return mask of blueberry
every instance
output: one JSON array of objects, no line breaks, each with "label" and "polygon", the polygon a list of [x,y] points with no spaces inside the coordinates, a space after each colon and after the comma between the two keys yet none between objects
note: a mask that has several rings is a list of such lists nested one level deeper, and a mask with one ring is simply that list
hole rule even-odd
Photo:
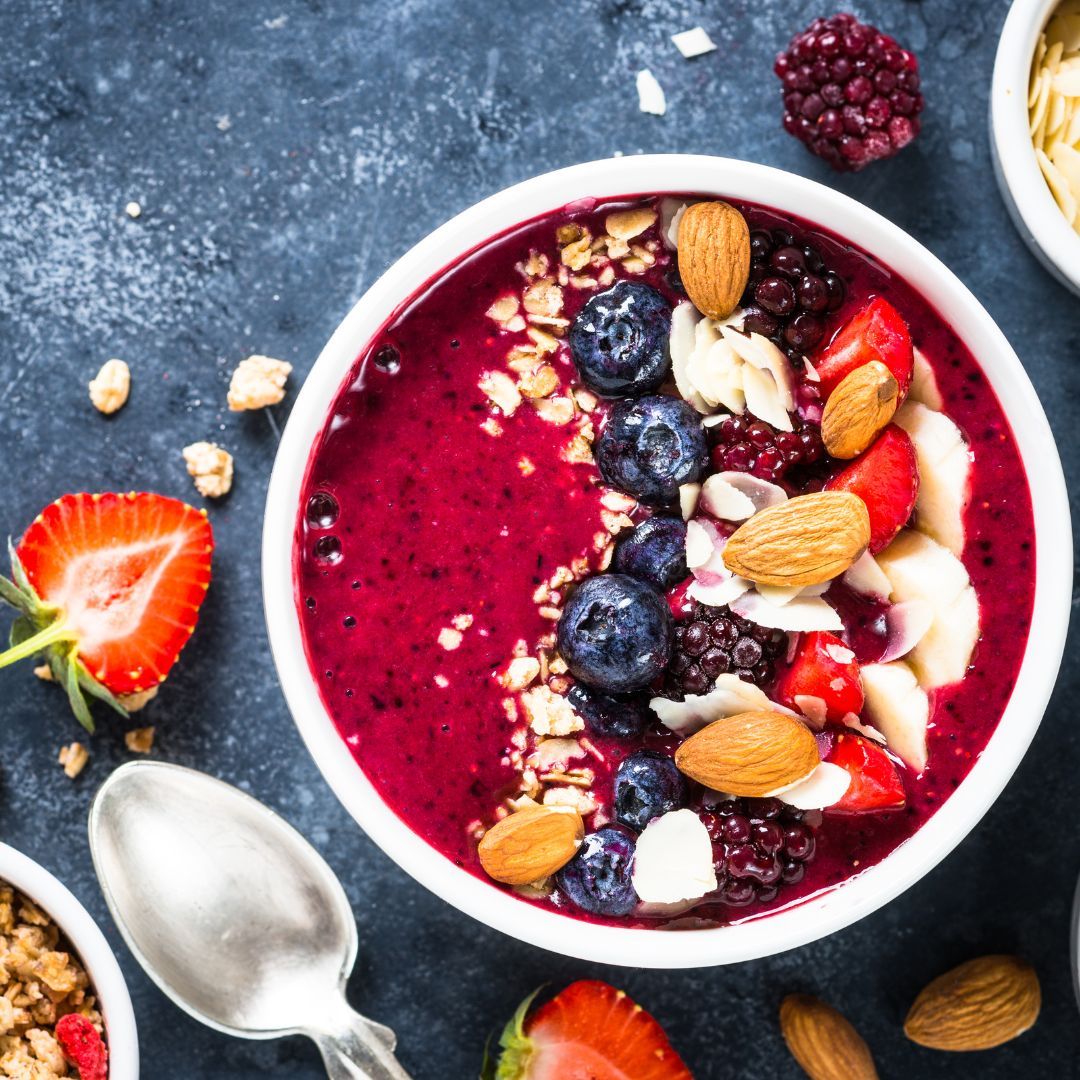
[{"label": "blueberry", "polygon": [[568,699],[572,707],[584,721],[589,731],[596,736],[630,739],[640,737],[655,717],[648,704],[648,695],[610,695],[593,689],[581,683],[576,683],[569,692]]},{"label": "blueberry", "polygon": [[686,562],[686,525],[682,519],[657,515],[648,519],[619,541],[614,552],[613,565],[618,572],[625,573],[644,581],[665,592],[685,579],[689,573]]},{"label": "blueberry", "polygon": [[575,364],[584,383],[595,392],[606,397],[634,396],[656,390],[668,376],[671,364],[669,345],[671,306],[659,292],[644,284],[622,280],[604,292],[594,295],[579,312],[570,330],[569,343]]},{"label": "blueberry", "polygon": [[708,464],[707,442],[698,414],[682,400],[671,396],[653,395],[615,405],[605,423],[597,444],[597,456],[600,472],[606,482],[649,505],[665,506],[676,502],[680,485],[698,481]]},{"label": "blueberry", "polygon": [[558,872],[557,883],[560,890],[571,902],[588,913],[609,916],[623,916],[633,911],[638,901],[632,882],[633,863],[636,845],[632,836],[616,826],[606,826],[593,833],[587,835],[574,858]]},{"label": "blueberry", "polygon": [[637,579],[622,574],[603,574],[587,579],[571,594],[557,627],[558,652],[575,678],[603,691],[618,694],[642,689],[659,676],[666,666],[670,654],[672,632],[670,610],[664,598]]},{"label": "blueberry", "polygon": [[621,824],[640,832],[654,818],[681,807],[686,798],[686,783],[672,758],[656,751],[642,750],[631,755],[620,764],[614,781],[614,802],[616,817]]}]

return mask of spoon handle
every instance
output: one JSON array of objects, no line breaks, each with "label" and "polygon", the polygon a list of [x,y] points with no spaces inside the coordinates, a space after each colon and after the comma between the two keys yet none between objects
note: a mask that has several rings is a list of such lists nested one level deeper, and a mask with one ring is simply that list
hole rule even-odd
[{"label": "spoon handle", "polygon": [[389,1028],[366,1019],[342,1002],[332,1031],[313,1033],[313,1037],[323,1058],[329,1080],[411,1080],[394,1055],[395,1035]]}]

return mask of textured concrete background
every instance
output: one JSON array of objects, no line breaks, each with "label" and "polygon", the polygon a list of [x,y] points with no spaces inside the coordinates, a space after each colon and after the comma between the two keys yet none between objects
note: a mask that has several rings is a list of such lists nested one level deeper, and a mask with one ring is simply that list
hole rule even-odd
[{"label": "textured concrete background", "polygon": [[[364,838],[315,771],[284,707],[267,650],[259,593],[258,550],[264,489],[289,400],[271,412],[231,416],[223,407],[230,366],[253,350],[292,360],[295,387],[348,307],[389,263],[445,218],[497,188],[550,168],[618,152],[687,151],[736,155],[826,180],[882,212],[918,237],[972,287],[1021,353],[1061,440],[1067,474],[1077,481],[1080,305],[1040,269],[1011,228],[993,182],[985,121],[993,55],[1006,4],[958,0],[857,3],[856,10],[919,52],[928,104],[922,138],[898,159],[840,179],[781,131],[772,54],[822,8],[818,4],[687,0],[378,0],[5,0],[0,15],[0,428],[7,479],[0,489],[0,532],[19,533],[40,507],[64,491],[148,488],[195,499],[178,451],[193,439],[216,438],[237,455],[234,493],[210,512],[218,538],[214,583],[196,637],[146,721],[158,725],[157,756],[210,771],[260,796],[308,835],[343,878],[366,943],[351,986],[356,1005],[399,1031],[401,1060],[418,1079],[474,1077],[486,1035],[535,985],[597,974],[621,984],[660,1018],[700,1079],[796,1077],[774,1023],[779,997],[795,988],[819,993],[847,1011],[869,1039],[885,1077],[1080,1077],[1080,1027],[1068,975],[1068,913],[1079,861],[1074,814],[1080,793],[1073,641],[1054,704],[1023,767],[974,835],[904,898],[842,933],[791,954],[717,971],[660,973],[601,968],[554,957],[486,930],[414,884]],[[58,746],[79,734],[60,697],[21,669],[1,674],[0,835],[60,874],[105,926],[131,982],[148,1078],[321,1076],[315,1050],[301,1039],[249,1044],[216,1035],[180,1013],[151,986],[110,927],[85,845],[85,814],[93,789],[125,755],[118,724],[103,722],[86,772],[72,784],[55,764]],[[905,1041],[899,1026],[913,994],[946,966],[986,951],[1016,951],[1038,966],[1046,1003],[1036,1030],[1011,1046],[972,1058],[922,1052]],[[111,421],[92,412],[84,384],[106,357],[126,357],[135,377],[130,404]],[[664,119],[638,113],[633,73],[648,64],[669,93]],[[720,50],[690,63],[680,58],[667,35],[702,23]],[[122,210],[130,198],[145,208],[134,222]]]}]

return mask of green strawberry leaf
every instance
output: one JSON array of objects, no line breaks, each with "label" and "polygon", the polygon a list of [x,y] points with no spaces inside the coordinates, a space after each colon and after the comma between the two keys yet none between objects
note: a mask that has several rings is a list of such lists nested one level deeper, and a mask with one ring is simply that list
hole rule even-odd
[{"label": "green strawberry leaf", "polygon": [[40,602],[33,587],[17,554],[13,543],[9,537],[8,542],[9,555],[12,569],[12,575],[15,585],[25,594],[33,598],[36,603]]},{"label": "green strawberry leaf", "polygon": [[80,686],[77,662],[74,657],[68,655],[63,658],[64,685],[73,711],[76,717],[85,729],[92,734],[95,729],[94,721]]},{"label": "green strawberry leaf", "polygon": [[35,609],[32,599],[12,581],[0,574],[0,599],[25,615],[31,615]]},{"label": "green strawberry leaf", "polygon": [[26,615],[20,615],[12,624],[9,635],[9,643],[12,648],[29,639],[37,632],[34,624],[30,618]]},{"label": "green strawberry leaf", "polygon": [[491,1035],[485,1042],[483,1059],[480,1073],[479,1080],[497,1080],[496,1075],[496,1064],[494,1059],[491,1054]]},{"label": "green strawberry leaf", "polygon": [[530,1008],[542,988],[536,988],[520,1005],[504,1029],[499,1040],[500,1055],[494,1075],[494,1080],[522,1080],[527,1074],[529,1062],[533,1052],[532,1042],[525,1032],[524,1024]]}]

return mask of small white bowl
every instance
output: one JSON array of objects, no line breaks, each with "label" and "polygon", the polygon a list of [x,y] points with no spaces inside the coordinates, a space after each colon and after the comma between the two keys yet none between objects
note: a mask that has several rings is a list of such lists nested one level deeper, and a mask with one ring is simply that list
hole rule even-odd
[{"label": "small white bowl", "polygon": [[42,866],[12,847],[0,842],[0,880],[9,884],[32,901],[50,916],[70,943],[87,972],[104,1021],[109,1052],[109,1080],[139,1080],[139,1053],[135,1018],[129,993],[118,963],[104,935],[88,912],[65,885]]},{"label": "small white bowl", "polygon": [[[279,446],[268,491],[263,534],[263,593],[270,643],[287,702],[311,754],[337,796],[371,838],[408,873],[451,904],[498,930],[558,953],[603,963],[659,968],[707,966],[754,959],[796,947],[843,928],[899,895],[942,860],[982,817],[1013,774],[1038,727],[1057,675],[1070,614],[1072,551],[1069,504],[1057,450],[1040,402],[1019,360],[997,326],[966,287],[931,253],[887,219],[841,193],[802,177],[743,161],[691,155],[654,155],[592,162],[543,175],[502,191],[461,213],[411,249],[356,303],[320,355],[297,398]],[[482,242],[532,218],[581,200],[665,191],[690,192],[756,202],[804,218],[860,245],[928,297],[973,353],[1008,415],[1027,474],[1034,509],[1037,571],[1031,631],[1013,694],[987,747],[957,790],[919,831],[880,862],[840,886],[759,919],[723,927],[672,932],[597,925],[528,904],[461,869],[412,831],[385,803],[359,767],[326,711],[305,656],[293,579],[293,541],[303,482],[311,449],[353,364],[391,313],[440,272]]]},{"label": "small white bowl", "polygon": [[1060,0],[1014,0],[1003,28],[995,61],[991,93],[991,139],[995,172],[1002,195],[1016,227],[1031,250],[1054,276],[1070,289],[1080,295],[1080,236],[1070,227],[1052,195],[1036,159],[1031,139],[1027,101],[1031,67],[1038,38]]}]

